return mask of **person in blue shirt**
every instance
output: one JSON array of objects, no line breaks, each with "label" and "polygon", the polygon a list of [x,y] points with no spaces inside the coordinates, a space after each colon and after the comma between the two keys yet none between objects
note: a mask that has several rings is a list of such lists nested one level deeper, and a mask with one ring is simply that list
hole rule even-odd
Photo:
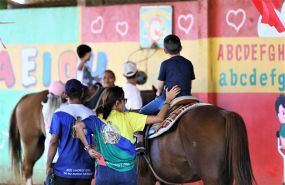
[{"label": "person in blue shirt", "polygon": [[[146,105],[140,109],[139,113],[149,115],[153,115],[158,113],[162,107],[164,103],[166,97],[165,90],[170,89],[175,86],[178,86],[181,90],[177,97],[182,96],[191,96],[192,80],[196,79],[195,78],[194,68],[191,62],[187,59],[180,55],[181,49],[182,51],[182,46],[179,37],[175,35],[169,35],[164,38],[164,49],[165,53],[169,55],[169,59],[163,61],[160,67],[159,77],[158,75],[157,97]],[[145,150],[143,142],[143,133],[139,131],[136,135],[137,138],[136,149],[138,153],[144,153]]]},{"label": "person in blue shirt", "polygon": [[160,70],[158,78],[157,94],[156,92],[157,97],[152,101],[140,109],[140,113],[149,115],[153,115],[158,113],[162,107],[166,97],[165,94],[165,89],[170,89],[176,85],[181,88],[181,92],[176,97],[191,95],[192,82],[195,78],[194,68],[193,67],[192,62],[180,55],[182,48],[180,40],[178,36],[174,35],[167,35],[164,40],[164,49],[165,53],[169,55],[169,59],[163,61],[160,67]]},{"label": "person in blue shirt", "polygon": [[[84,146],[79,139],[76,138],[74,130],[74,126],[77,121],[84,121],[91,118],[96,121],[100,121],[95,115],[93,111],[86,107],[82,104],[81,100],[84,94],[83,91],[84,87],[81,82],[75,79],[70,79],[72,80],[67,81],[65,87],[65,91],[68,100],[68,104],[62,104],[55,112],[52,118],[50,129],[50,133],[52,136],[49,147],[48,152],[46,172],[47,174],[54,173],[55,175],[55,185],[90,185],[92,177],[94,171],[95,161],[88,154],[84,149]],[[90,134],[86,133],[86,137],[89,144],[92,144],[93,139]],[[53,159],[56,153],[58,150],[58,158],[57,162],[53,166],[52,163]]]}]

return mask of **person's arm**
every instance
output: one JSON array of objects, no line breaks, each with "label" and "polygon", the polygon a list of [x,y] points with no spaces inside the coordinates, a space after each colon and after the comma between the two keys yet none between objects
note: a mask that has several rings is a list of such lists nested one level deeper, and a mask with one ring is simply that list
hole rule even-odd
[{"label": "person's arm", "polygon": [[164,86],[164,81],[158,80],[157,89],[156,95],[159,96],[160,96],[163,90]]},{"label": "person's arm", "polygon": [[166,99],[164,104],[162,108],[159,113],[155,116],[147,116],[146,123],[146,124],[150,124],[162,122],[164,119],[167,113],[168,109],[170,105],[170,103],[176,96],[176,95],[180,93],[180,88],[178,86],[174,86],[171,90],[168,91],[166,88]]},{"label": "person's arm", "polygon": [[80,121],[82,122],[76,122],[78,123],[74,125],[76,126],[74,126],[76,131],[76,137],[79,138],[85,147],[89,145],[87,141],[86,137],[84,133],[84,128],[86,128],[85,124],[83,123],[85,122]]},{"label": "person's arm", "polygon": [[52,167],[52,162],[57,151],[59,138],[60,138],[61,128],[61,123],[57,113],[54,113],[52,119],[50,127],[50,131],[49,131],[51,135],[51,138],[49,146],[47,159],[46,166],[46,173],[48,174],[50,170],[51,171],[53,170]]},{"label": "person's arm", "polygon": [[191,95],[192,93],[191,91],[192,87],[192,79],[190,82],[190,88],[191,86],[190,93]]},{"label": "person's arm", "polygon": [[79,138],[85,147],[84,147],[87,152],[88,152],[91,157],[98,159],[101,155],[100,153],[99,153],[88,144],[86,137],[84,133],[84,128],[86,127],[84,123],[85,122],[78,122],[75,126],[76,133],[76,137]]},{"label": "person's arm", "polygon": [[82,70],[84,65],[85,65],[86,61],[85,61],[81,59],[80,58],[80,62],[78,66],[77,65],[77,70],[81,71]]},{"label": "person's arm", "polygon": [[166,64],[167,63],[163,62],[160,67],[159,75],[158,75],[157,90],[156,95],[159,96],[160,96],[163,90],[164,90],[164,86],[166,79]]},{"label": "person's arm", "polygon": [[52,170],[52,162],[56,153],[58,145],[58,143],[59,135],[55,134],[52,134],[52,136],[50,142],[49,148],[48,150],[48,154],[46,166],[46,173],[47,175],[49,171]]},{"label": "person's arm", "polygon": [[195,78],[194,68],[191,62],[190,63],[190,80],[191,78],[190,85],[191,89],[190,90],[190,94],[193,94],[191,92],[193,81],[194,79],[195,81],[196,76]]}]

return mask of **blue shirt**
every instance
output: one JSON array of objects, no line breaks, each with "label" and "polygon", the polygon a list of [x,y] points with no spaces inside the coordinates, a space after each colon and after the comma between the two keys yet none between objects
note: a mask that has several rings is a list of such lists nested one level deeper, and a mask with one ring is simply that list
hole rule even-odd
[{"label": "blue shirt", "polygon": [[[58,159],[54,166],[54,171],[56,175],[62,177],[66,178],[87,179],[91,179],[94,172],[94,168],[95,164],[94,161],[84,149],[84,145],[79,139],[73,138],[71,133],[73,124],[77,117],[80,116],[83,122],[87,119],[91,117],[96,117],[92,120],[99,120],[92,111],[88,108],[81,104],[64,104],[57,110],[56,110],[53,116],[50,129],[50,134],[55,134],[59,136],[58,149],[59,158]],[[89,133],[86,137],[89,144],[92,143],[93,138]]]},{"label": "blue shirt", "polygon": [[[171,89],[173,86],[177,85],[181,88],[181,92],[176,96],[178,97],[180,96],[191,95],[191,81],[195,79],[194,69],[192,63],[188,60],[185,58],[181,56],[174,56],[161,63],[160,70],[158,80],[163,81],[164,81],[165,88]],[[165,89],[162,94],[165,98]]]}]

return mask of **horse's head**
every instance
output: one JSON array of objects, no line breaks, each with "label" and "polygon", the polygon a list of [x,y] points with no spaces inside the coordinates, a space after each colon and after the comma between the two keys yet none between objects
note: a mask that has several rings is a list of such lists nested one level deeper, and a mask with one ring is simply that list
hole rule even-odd
[{"label": "horse's head", "polygon": [[143,105],[145,105],[151,101],[156,97],[156,89],[153,85],[152,88],[152,90],[143,90],[142,89],[141,94]]},{"label": "horse's head", "polygon": [[157,91],[157,89],[153,84],[152,86],[152,90],[154,93],[155,95]]}]

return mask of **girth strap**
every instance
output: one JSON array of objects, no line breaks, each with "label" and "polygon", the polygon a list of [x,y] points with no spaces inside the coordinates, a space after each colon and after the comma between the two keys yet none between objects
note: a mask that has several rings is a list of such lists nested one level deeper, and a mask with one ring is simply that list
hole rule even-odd
[{"label": "girth strap", "polygon": [[143,155],[143,156],[152,172],[156,179],[160,181],[161,182],[165,183],[166,184],[173,184],[174,185],[178,183],[169,182],[165,180],[164,180],[160,177],[158,175],[154,170],[152,166],[150,161],[146,155]]}]

